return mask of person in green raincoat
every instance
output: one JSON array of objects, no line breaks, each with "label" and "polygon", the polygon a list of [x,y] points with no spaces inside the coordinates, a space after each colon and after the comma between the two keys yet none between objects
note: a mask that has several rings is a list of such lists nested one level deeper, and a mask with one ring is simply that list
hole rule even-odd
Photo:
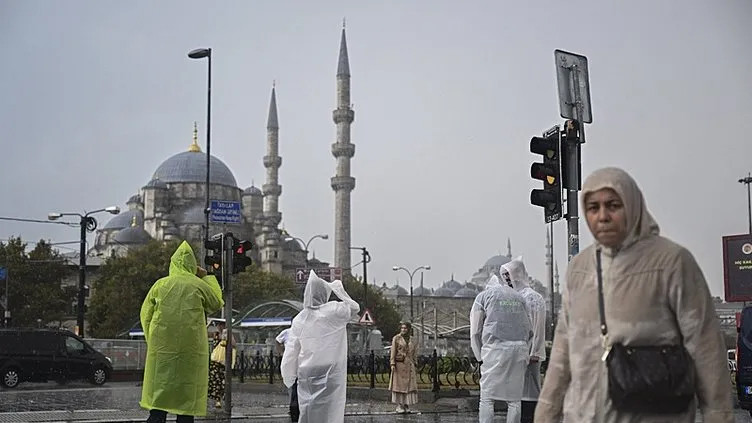
[{"label": "person in green raincoat", "polygon": [[198,266],[192,248],[185,240],[172,255],[168,276],[155,282],[142,304],[140,318],[147,345],[147,353],[140,406],[151,411],[147,423],[165,423],[167,413],[177,414],[177,423],[192,423],[195,416],[206,416],[209,357],[206,323],[206,316],[220,309],[224,305],[221,289],[215,277],[206,275],[206,271]]}]

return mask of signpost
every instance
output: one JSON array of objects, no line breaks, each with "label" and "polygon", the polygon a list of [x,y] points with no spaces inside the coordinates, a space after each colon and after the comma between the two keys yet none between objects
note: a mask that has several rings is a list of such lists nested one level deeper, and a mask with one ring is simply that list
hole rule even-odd
[{"label": "signpost", "polygon": [[240,202],[219,200],[211,200],[210,205],[210,220],[212,223],[233,224],[238,224],[242,223],[241,207]]},{"label": "signpost", "polygon": [[752,234],[726,236],[722,237],[723,249],[724,279],[724,287],[725,301],[730,302],[743,302],[752,301]]},{"label": "signpost", "polygon": [[327,268],[297,268],[295,272],[295,277],[296,283],[301,284],[307,283],[310,272],[314,271],[318,277],[328,282],[331,282],[335,280],[342,280],[342,268],[337,268],[329,267]]},{"label": "signpost", "polygon": [[587,57],[558,49],[554,51],[560,110],[561,117],[574,120],[574,128],[567,128],[573,133],[567,137],[566,157],[562,158],[568,163],[565,170],[567,174],[567,209],[568,231],[568,256],[570,261],[579,251],[578,201],[580,154],[580,145],[585,142],[584,123],[592,123],[592,110],[590,96],[589,78]]}]

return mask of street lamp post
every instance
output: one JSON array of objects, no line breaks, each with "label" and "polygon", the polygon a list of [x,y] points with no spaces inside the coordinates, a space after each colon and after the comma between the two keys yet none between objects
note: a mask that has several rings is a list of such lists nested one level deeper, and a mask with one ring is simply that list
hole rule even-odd
[{"label": "street lamp post", "polygon": [[407,269],[408,268],[395,266],[391,270],[396,271],[403,270],[408,273],[410,280],[410,311],[411,323],[414,319],[413,308],[413,277],[416,272],[420,270],[430,270],[432,266],[428,265],[416,267],[412,272]]},{"label": "street lamp post", "polygon": [[361,250],[362,255],[363,271],[363,280],[364,298],[364,302],[363,311],[367,310],[367,264],[371,259],[370,254],[366,247],[350,247],[350,250]]},{"label": "street lamp post", "polygon": [[328,238],[328,234],[318,234],[311,237],[308,241],[309,242],[304,242],[301,238],[290,236],[289,233],[285,240],[288,241],[298,240],[300,243],[304,245],[306,256],[306,262],[308,258],[309,246],[312,241],[319,238],[325,240],[329,239]]},{"label": "street lamp post", "polygon": [[77,308],[77,317],[78,335],[83,338],[85,333],[84,330],[84,319],[86,268],[86,233],[94,231],[97,227],[97,221],[91,215],[101,212],[107,212],[116,215],[121,211],[117,205],[105,208],[83,213],[48,213],[48,219],[52,221],[64,216],[78,216],[80,219],[80,246],[79,269],[79,280]]},{"label": "street lamp post", "polygon": [[749,233],[752,234],[752,200],[750,197],[750,185],[752,182],[752,174],[748,174],[748,176],[737,181],[740,183],[746,184],[747,188],[748,200],[748,213],[749,229]]},{"label": "street lamp post", "polygon": [[199,48],[193,50],[188,53],[188,57],[192,59],[201,59],[208,58],[207,89],[207,112],[206,135],[206,184],[205,207],[204,213],[205,215],[205,222],[204,245],[209,238],[210,192],[210,169],[211,147],[210,137],[211,131],[211,74],[212,48]]}]

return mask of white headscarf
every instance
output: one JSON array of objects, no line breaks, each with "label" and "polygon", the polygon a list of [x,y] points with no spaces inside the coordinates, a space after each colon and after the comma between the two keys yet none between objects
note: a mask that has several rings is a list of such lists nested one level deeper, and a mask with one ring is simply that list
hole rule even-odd
[{"label": "white headscarf", "polygon": [[648,210],[642,193],[635,181],[629,174],[620,168],[610,167],[596,170],[586,179],[583,185],[581,200],[582,208],[586,211],[586,201],[589,194],[605,188],[610,188],[619,196],[624,205],[627,230],[627,236],[618,250],[625,249],[642,239],[659,234],[659,226]]}]

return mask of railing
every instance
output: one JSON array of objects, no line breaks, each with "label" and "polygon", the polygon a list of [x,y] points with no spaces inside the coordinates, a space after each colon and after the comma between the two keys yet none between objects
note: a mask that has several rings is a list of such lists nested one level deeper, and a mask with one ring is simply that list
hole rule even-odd
[{"label": "railing", "polygon": [[[430,389],[435,392],[444,389],[462,389],[475,388],[479,387],[480,371],[480,365],[474,358],[462,357],[439,357],[435,350],[432,355],[418,357],[416,365],[417,382],[419,389]],[[390,378],[390,366],[389,357],[379,356],[372,352],[368,355],[352,355],[348,357],[347,369],[348,377],[348,384],[367,386],[371,388],[388,386]],[[241,383],[250,380],[272,384],[281,380],[280,367],[281,357],[271,352],[263,355],[259,350],[254,354],[247,354],[241,350],[239,359],[234,370]]]}]

